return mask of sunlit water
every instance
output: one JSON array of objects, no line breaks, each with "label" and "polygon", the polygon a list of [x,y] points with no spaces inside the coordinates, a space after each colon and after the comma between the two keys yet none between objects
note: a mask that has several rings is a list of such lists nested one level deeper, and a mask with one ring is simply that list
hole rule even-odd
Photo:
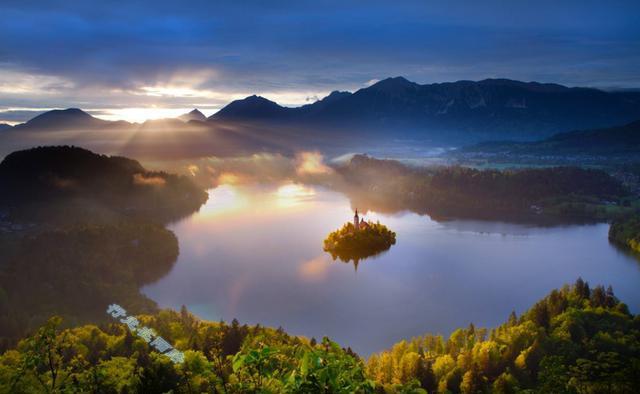
[{"label": "sunlit water", "polygon": [[242,323],[282,326],[289,333],[319,338],[326,335],[366,356],[389,346],[401,339],[429,332],[448,335],[453,329],[473,323],[478,326],[491,327],[504,322],[511,310],[521,313],[550,291],[581,276],[592,284],[613,285],[616,294],[636,313],[640,307],[640,265],[634,258],[618,251],[607,240],[608,224],[567,226],[546,228],[491,222],[466,221],[436,222],[427,217],[407,212],[391,215],[368,213],[366,219],[382,221],[397,233],[397,244],[384,254],[360,262],[356,272],[354,265],[332,260],[322,249],[322,241],[328,233],[352,218],[350,202],[344,195],[315,187],[299,186],[234,186],[226,185],[210,191],[210,199],[200,212],[171,226],[180,241],[180,257],[171,272],[158,282],[143,288],[144,292],[163,307],[178,308],[183,304],[203,319],[229,321],[236,317]]}]

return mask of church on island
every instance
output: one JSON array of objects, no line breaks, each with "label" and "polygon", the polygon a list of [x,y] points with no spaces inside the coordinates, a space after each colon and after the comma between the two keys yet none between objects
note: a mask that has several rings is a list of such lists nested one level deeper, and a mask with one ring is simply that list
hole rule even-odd
[{"label": "church on island", "polygon": [[363,229],[369,228],[370,226],[368,222],[364,220],[360,220],[360,217],[359,217],[357,208],[356,207],[354,218],[354,222],[353,222],[355,230],[356,231]]}]

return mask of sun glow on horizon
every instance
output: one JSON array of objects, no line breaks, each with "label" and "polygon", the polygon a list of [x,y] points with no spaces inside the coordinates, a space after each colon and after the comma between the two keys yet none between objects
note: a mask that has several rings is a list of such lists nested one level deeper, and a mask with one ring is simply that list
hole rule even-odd
[{"label": "sun glow on horizon", "polygon": [[[121,108],[102,110],[93,110],[97,113],[91,115],[104,120],[113,121],[123,120],[134,123],[141,123],[150,120],[170,118],[174,118],[192,111],[195,107],[174,108],[158,107],[152,106],[154,107],[141,107]],[[218,109],[214,109],[212,110],[201,110],[207,117]],[[91,109],[89,112],[93,112]]]}]

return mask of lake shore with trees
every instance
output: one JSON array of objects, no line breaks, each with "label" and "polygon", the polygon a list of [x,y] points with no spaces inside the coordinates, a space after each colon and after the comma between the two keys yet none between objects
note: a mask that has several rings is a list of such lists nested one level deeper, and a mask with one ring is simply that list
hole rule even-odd
[{"label": "lake shore with trees", "polygon": [[627,218],[614,221],[611,226],[609,232],[609,237],[610,241],[637,254],[640,253],[640,218],[637,216]]},{"label": "lake shore with trees", "polygon": [[164,276],[171,268],[179,253],[178,240],[172,232],[164,227],[166,223],[194,212],[207,200],[207,194],[185,177],[161,172],[146,171],[137,161],[121,157],[99,155],[81,148],[63,146],[59,147],[42,147],[11,153],[0,164],[0,187],[3,191],[0,200],[0,245],[3,251],[0,257],[0,350],[16,345],[17,340],[43,323],[53,314],[62,316],[67,326],[104,321],[103,306],[115,302],[126,303],[134,313],[148,313],[158,311],[155,303],[139,292],[139,288]]},{"label": "lake shore with trees", "polygon": [[[53,391],[156,392],[309,392],[454,393],[499,392],[634,392],[640,385],[640,327],[637,319],[610,289],[599,286],[592,288],[580,278],[574,285],[555,290],[518,317],[513,313],[504,324],[489,330],[471,325],[454,331],[448,338],[430,334],[405,340],[364,360],[345,344],[290,335],[281,329],[202,321],[183,308],[180,312],[158,309],[154,302],[139,293],[139,287],[166,275],[179,252],[178,241],[163,223],[190,213],[206,200],[206,193],[190,183],[188,179],[159,172],[148,172],[128,159],[103,157],[71,148],[57,148],[86,158],[71,169],[59,168],[53,172],[40,150],[32,151],[39,164],[30,168],[24,157],[10,168],[0,163],[0,181],[25,187],[3,197],[10,231],[0,237],[4,253],[0,267],[0,316],[2,320],[2,355],[0,359],[0,393]],[[533,216],[586,217],[593,220],[621,217],[636,208],[628,192],[604,172],[570,168],[508,172],[482,171],[462,168],[414,169],[391,161],[357,158],[347,166],[336,170],[349,183],[348,195],[364,192],[380,206],[394,201],[389,209],[409,209],[463,215],[476,209],[489,217],[526,212]],[[325,249],[340,259],[379,253],[395,243],[395,233],[380,223],[368,223],[368,227],[356,232],[350,222],[327,238]],[[174,364],[120,324],[110,322],[101,305],[123,303],[141,321],[186,354],[184,363]],[[73,173],[85,159],[98,163],[111,177],[92,178],[91,172]],[[636,230],[633,223],[619,232],[624,240]],[[575,209],[575,205],[591,200],[595,209]],[[8,175],[6,168],[20,169],[20,177]],[[540,204],[541,211],[531,209],[531,204]]]},{"label": "lake shore with trees", "polygon": [[381,212],[396,212],[407,210],[429,215],[436,219],[462,218],[519,222],[595,222],[627,217],[640,211],[640,200],[618,180],[601,170],[572,167],[532,168],[508,170],[485,170],[456,166],[416,167],[403,164],[397,161],[377,159],[362,155],[356,155],[346,162],[335,166],[339,179],[330,181],[330,186],[348,195],[352,201],[352,205]]},{"label": "lake shore with trees", "polygon": [[611,288],[593,287],[579,278],[574,285],[554,290],[519,317],[513,312],[503,324],[490,330],[471,325],[454,331],[448,338],[429,334],[399,342],[390,349],[373,355],[365,361],[352,351],[325,338],[321,341],[286,334],[283,330],[243,325],[234,320],[230,325],[198,320],[184,308],[179,312],[166,310],[150,315],[139,316],[140,323],[153,329],[185,353],[185,363],[174,364],[166,357],[153,351],[147,343],[132,334],[123,324],[109,323],[61,329],[59,318],[52,318],[36,332],[0,356],[0,392],[81,391],[119,392],[224,392],[228,393],[269,392],[305,393],[312,392],[407,393],[470,393],[485,392],[508,393],[523,391],[569,393],[591,392],[632,393],[640,386],[640,328],[638,320],[614,294]]}]

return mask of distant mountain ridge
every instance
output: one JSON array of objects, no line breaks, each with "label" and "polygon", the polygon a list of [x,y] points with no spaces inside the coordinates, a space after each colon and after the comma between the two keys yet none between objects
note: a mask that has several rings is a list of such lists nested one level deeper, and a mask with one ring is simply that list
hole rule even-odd
[{"label": "distant mountain ridge", "polygon": [[285,107],[263,97],[254,95],[230,103],[213,115],[207,118],[197,109],[176,118],[153,120],[138,124],[121,121],[115,122],[98,119],[79,109],[54,110],[42,114],[25,123],[6,129],[15,131],[28,130],[33,131],[62,129],[95,130],[111,129],[128,130],[147,130],[155,128],[178,131],[195,127],[212,129],[231,126],[235,129],[249,127],[265,130],[261,137],[268,138],[273,131],[284,127],[292,133],[290,137],[302,144],[311,136],[328,139],[347,136],[359,138],[370,137],[379,140],[396,138],[435,141],[440,144],[460,145],[491,140],[512,140],[517,141],[538,140],[566,130],[577,130],[605,128],[627,123],[640,119],[640,92],[623,91],[610,92],[589,88],[571,88],[556,84],[494,79],[427,84],[422,85],[400,77],[386,79],[352,93],[336,91],[316,102],[298,107]]},{"label": "distant mountain ridge", "polygon": [[452,131],[480,136],[512,136],[517,139],[533,139],[572,129],[607,127],[640,119],[640,92],[610,92],[589,88],[571,88],[556,84],[548,84],[500,79],[489,79],[476,82],[464,81],[421,85],[400,77],[386,79],[352,93],[336,92],[314,103],[294,108],[283,107],[258,95],[234,101],[209,118],[213,120],[273,121],[314,125],[358,125],[373,129],[401,130],[408,129],[415,135],[446,131]]},{"label": "distant mountain ridge", "polygon": [[529,142],[503,141],[488,141],[463,148],[454,154],[467,156],[504,157],[516,158],[521,157],[549,157],[553,156],[567,158],[571,157],[575,158],[600,156],[608,158],[640,157],[640,121],[635,121],[622,126],[587,130],[579,130],[555,134],[548,138],[539,141]]},{"label": "distant mountain ridge", "polygon": [[86,112],[73,108],[64,110],[54,110],[43,113],[24,123],[0,131],[0,158],[14,151],[29,148],[35,145],[53,145],[68,144],[81,145],[101,153],[116,154],[148,159],[198,157],[210,155],[221,157],[248,155],[261,152],[292,154],[292,139],[289,135],[275,136],[278,132],[266,132],[261,128],[242,127],[241,132],[237,132],[239,128],[232,122],[208,122],[200,111],[194,110],[182,117],[158,119],[151,119],[141,123],[131,123],[124,121],[110,121],[97,118]]},{"label": "distant mountain ridge", "polygon": [[93,128],[107,125],[112,122],[99,119],[94,117],[80,109],[76,108],[70,108],[68,109],[47,111],[33,118],[25,123],[14,126],[17,129],[28,128],[53,129],[61,127],[69,128],[73,129],[78,128]]}]

